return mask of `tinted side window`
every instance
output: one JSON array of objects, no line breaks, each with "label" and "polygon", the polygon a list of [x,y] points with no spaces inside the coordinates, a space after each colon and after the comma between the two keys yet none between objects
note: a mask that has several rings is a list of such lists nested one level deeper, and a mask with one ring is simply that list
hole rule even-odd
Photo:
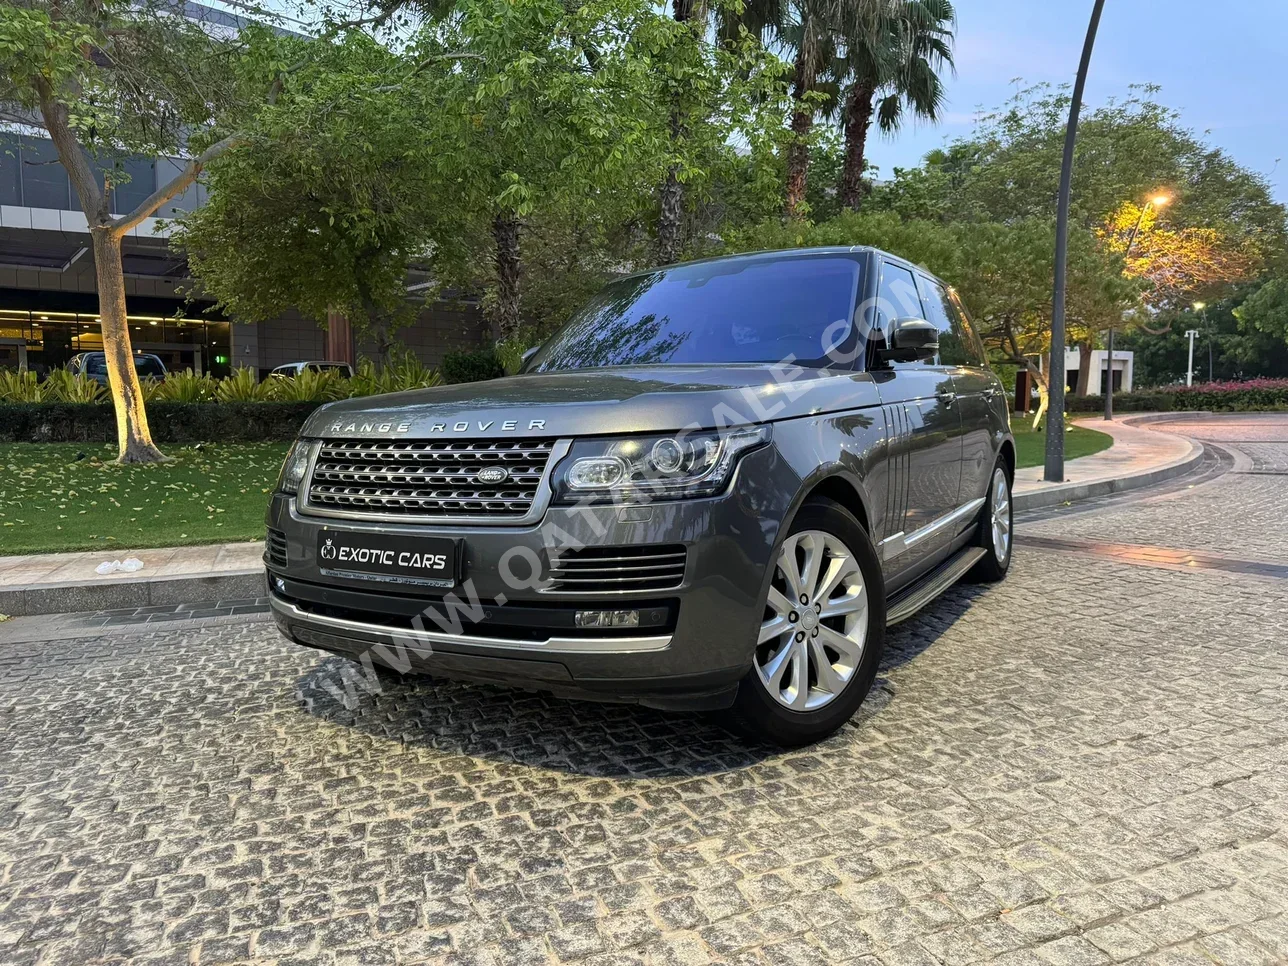
[{"label": "tinted side window", "polygon": [[987,354],[977,327],[966,311],[964,306],[956,292],[950,289],[949,294],[951,306],[961,327],[962,339],[968,357],[973,360],[969,364],[981,367],[988,367]]},{"label": "tinted side window", "polygon": [[954,366],[969,365],[963,348],[954,311],[942,286],[928,279],[924,276],[919,276],[927,320],[937,327],[939,334],[939,364]]},{"label": "tinted side window", "polygon": [[928,320],[937,326],[940,332],[940,362],[945,365],[985,367],[986,362],[982,347],[942,284],[921,275],[923,302],[926,306]]},{"label": "tinted side window", "polygon": [[86,373],[90,375],[99,375],[106,374],[106,367],[105,356],[101,354],[91,354],[86,356],[84,365]]},{"label": "tinted side window", "polygon": [[890,323],[901,318],[923,318],[923,309],[919,297],[913,273],[904,267],[885,262],[883,269],[879,292],[879,308],[883,329],[888,333]]}]

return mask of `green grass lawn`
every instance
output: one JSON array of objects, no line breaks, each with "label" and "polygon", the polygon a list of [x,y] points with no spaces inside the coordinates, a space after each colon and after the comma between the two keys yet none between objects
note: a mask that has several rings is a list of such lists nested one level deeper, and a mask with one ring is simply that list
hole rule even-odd
[{"label": "green grass lawn", "polygon": [[230,542],[263,538],[265,508],[289,443],[173,445],[161,447],[172,460],[166,464],[121,466],[114,463],[115,444],[0,444],[0,555],[113,548],[137,548]]},{"label": "green grass lawn", "polygon": [[[1018,468],[1044,465],[1046,432],[1033,432],[1031,416],[1025,420],[1012,417],[1011,427],[1016,443]],[[1108,434],[1074,426],[1066,421],[1065,442],[1065,456],[1066,460],[1097,453],[1113,445],[1113,439]]]},{"label": "green grass lawn", "polygon": [[[0,555],[113,548],[137,548],[217,543],[262,539],[264,510],[287,449],[287,443],[163,446],[172,462],[157,465],[121,466],[114,464],[114,444],[0,444]],[[1013,424],[1019,467],[1042,465],[1045,434],[1030,431],[1028,421],[1015,420]],[[1113,444],[1108,434],[1069,426],[1066,437],[1066,459],[1099,452]]]}]

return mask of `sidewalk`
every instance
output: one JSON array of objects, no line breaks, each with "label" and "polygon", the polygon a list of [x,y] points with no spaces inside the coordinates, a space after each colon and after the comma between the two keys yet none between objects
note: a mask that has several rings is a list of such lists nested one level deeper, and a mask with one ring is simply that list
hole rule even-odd
[{"label": "sidewalk", "polygon": [[[88,552],[0,557],[0,613],[12,616],[102,610],[262,597],[265,592],[261,541],[247,543],[139,550],[124,548]],[[1043,483],[1041,466],[1017,472],[1014,504],[1018,511],[1090,498],[1150,484],[1181,475],[1198,464],[1203,454],[1202,446],[1185,438],[1143,426],[1157,416],[1136,414],[1108,423],[1098,419],[1078,420],[1078,424],[1113,435],[1116,444],[1108,450],[1068,462],[1064,484]],[[103,562],[132,556],[145,564],[137,574],[98,575],[94,569]]]},{"label": "sidewalk", "polygon": [[[1115,441],[1112,448],[1066,462],[1064,482],[1056,484],[1044,482],[1042,466],[1021,469],[1016,473],[1014,506],[1017,511],[1049,506],[1111,494],[1150,485],[1182,475],[1197,466],[1203,455],[1203,446],[1187,438],[1166,432],[1166,418],[1173,414],[1129,414],[1108,422],[1098,417],[1075,420],[1075,425],[1109,434]],[[1148,428],[1157,422],[1159,429]]]},{"label": "sidewalk", "polygon": [[[264,596],[263,543],[259,542],[137,550],[115,548],[85,552],[0,557],[0,612],[11,616],[169,605],[200,601],[253,598]],[[137,574],[98,575],[94,570],[104,562],[133,556],[145,564]]]}]

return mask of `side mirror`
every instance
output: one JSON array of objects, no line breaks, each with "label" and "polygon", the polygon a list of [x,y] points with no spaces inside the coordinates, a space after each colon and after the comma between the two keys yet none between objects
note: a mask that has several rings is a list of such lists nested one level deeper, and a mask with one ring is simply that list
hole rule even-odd
[{"label": "side mirror", "polygon": [[529,362],[539,349],[541,346],[533,346],[523,352],[521,358],[520,365],[518,369],[519,372],[523,372],[526,368]]},{"label": "side mirror", "polygon": [[910,362],[932,358],[939,352],[939,331],[932,323],[920,318],[909,317],[895,320],[891,325],[887,338],[887,347],[878,351],[879,358],[884,361]]}]

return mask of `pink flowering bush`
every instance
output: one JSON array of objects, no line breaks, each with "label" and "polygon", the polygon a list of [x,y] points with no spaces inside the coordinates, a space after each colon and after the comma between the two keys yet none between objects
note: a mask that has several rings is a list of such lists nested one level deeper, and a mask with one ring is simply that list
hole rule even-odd
[{"label": "pink flowering bush", "polygon": [[[1174,411],[1288,411],[1288,379],[1259,378],[1254,380],[1195,384],[1191,386],[1172,386],[1114,394],[1114,409],[1121,412]],[[1066,400],[1070,412],[1095,412],[1103,409],[1103,396],[1070,397]]]}]

